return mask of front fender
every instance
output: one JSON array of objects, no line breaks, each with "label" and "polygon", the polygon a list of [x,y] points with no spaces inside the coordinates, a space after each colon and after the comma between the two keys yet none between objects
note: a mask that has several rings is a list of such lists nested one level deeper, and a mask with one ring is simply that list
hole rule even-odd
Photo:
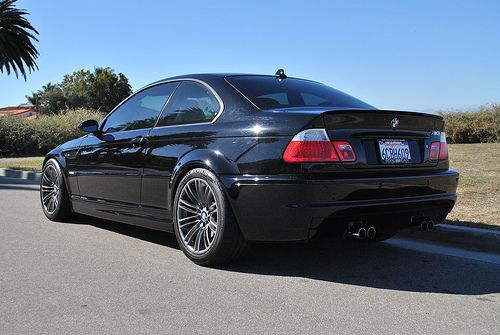
[{"label": "front fender", "polygon": [[46,155],[43,164],[44,166],[48,160],[53,158],[57,161],[61,168],[63,177],[68,193],[69,194],[73,194],[69,180],[68,169],[68,160],[76,158],[79,148],[83,138],[76,138],[78,139],[71,140],[53,149],[48,153]]}]

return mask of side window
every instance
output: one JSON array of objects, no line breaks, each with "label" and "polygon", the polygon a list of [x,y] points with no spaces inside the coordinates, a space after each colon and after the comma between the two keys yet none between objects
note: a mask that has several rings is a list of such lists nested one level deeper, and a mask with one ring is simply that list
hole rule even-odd
[{"label": "side window", "polygon": [[153,127],[159,114],[171,95],[179,84],[178,82],[173,82],[155,86],[144,90],[131,97],[110,115],[106,120],[103,126],[103,132],[108,133],[130,130],[149,128]]},{"label": "side window", "polygon": [[288,99],[287,93],[283,92],[279,92],[281,93],[274,93],[263,95],[257,96],[256,98],[259,102],[261,104],[265,106],[265,108],[274,108],[283,106],[287,106],[289,104]]},{"label": "side window", "polygon": [[308,93],[301,93],[302,98],[305,106],[321,106],[327,104],[328,104],[328,100],[325,99],[316,95]]},{"label": "side window", "polygon": [[220,110],[220,104],[208,88],[198,83],[190,81],[184,81],[179,86],[171,100],[165,108],[158,122],[158,126],[164,126],[184,124],[208,122],[214,119],[217,114]]}]

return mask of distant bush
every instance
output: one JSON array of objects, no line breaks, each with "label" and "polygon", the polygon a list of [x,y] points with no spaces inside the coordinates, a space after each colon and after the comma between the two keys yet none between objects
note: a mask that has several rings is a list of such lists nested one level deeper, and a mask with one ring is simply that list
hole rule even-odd
[{"label": "distant bush", "polygon": [[480,108],[476,111],[462,112],[439,112],[438,114],[444,117],[446,130],[447,140],[450,143],[485,143],[500,142],[500,104],[491,104]]},{"label": "distant bush", "polygon": [[16,116],[5,116],[0,118],[0,153],[5,154],[27,155],[32,154],[45,154],[53,148],[69,140],[84,135],[81,131],[77,129],[78,123],[84,120],[91,119],[101,120],[103,116],[102,113],[90,110],[82,109],[68,110],[62,114],[50,116],[42,116],[33,120],[26,119]]}]

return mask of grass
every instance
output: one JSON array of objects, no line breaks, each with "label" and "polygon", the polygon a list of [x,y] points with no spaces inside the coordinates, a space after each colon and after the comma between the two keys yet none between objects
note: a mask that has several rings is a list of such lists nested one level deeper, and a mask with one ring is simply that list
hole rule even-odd
[{"label": "grass", "polygon": [[452,223],[468,225],[484,225],[500,227],[500,143],[481,143],[479,144],[455,144],[449,145],[450,163],[450,168],[460,171],[460,177],[458,189],[458,199],[454,209],[448,216],[448,220]]},{"label": "grass", "polygon": [[29,158],[12,158],[4,159],[0,158],[0,168],[5,168],[18,170],[33,171],[41,171],[44,157],[35,158],[34,156]]},{"label": "grass", "polygon": [[[450,223],[466,225],[481,226],[495,226],[500,227],[500,143],[482,143],[480,144],[453,144],[449,145],[450,157],[450,168],[460,171],[460,178],[458,190],[459,197],[455,207],[448,217]],[[36,171],[40,171],[42,166],[43,158],[39,158],[27,157],[28,158],[6,159],[0,159],[0,168],[6,168]]]}]

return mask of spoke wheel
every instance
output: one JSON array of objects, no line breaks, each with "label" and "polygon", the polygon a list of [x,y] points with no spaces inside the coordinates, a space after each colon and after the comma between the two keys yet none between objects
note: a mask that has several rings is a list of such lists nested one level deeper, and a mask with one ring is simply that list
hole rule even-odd
[{"label": "spoke wheel", "polygon": [[214,192],[209,184],[204,180],[200,178],[194,178],[183,186],[177,205],[177,223],[180,236],[185,247],[195,254],[201,254],[206,252],[212,245],[217,235],[218,227],[219,212]]},{"label": "spoke wheel", "polygon": [[188,258],[197,264],[205,266],[211,266],[232,261],[243,255],[249,249],[250,243],[245,240],[240,230],[225,193],[224,186],[213,172],[202,168],[195,168],[190,170],[182,177],[176,190],[173,205],[174,232],[180,248]]},{"label": "spoke wheel", "polygon": [[49,159],[44,166],[40,183],[40,198],[43,212],[48,219],[55,221],[63,221],[70,218],[72,214],[71,204],[69,196],[63,176],[62,171],[58,163],[55,159]]},{"label": "spoke wheel", "polygon": [[57,170],[53,165],[49,165],[44,171],[42,177],[41,187],[41,191],[42,203],[46,212],[50,215],[54,213],[57,210],[60,199],[60,184],[60,177]]}]

